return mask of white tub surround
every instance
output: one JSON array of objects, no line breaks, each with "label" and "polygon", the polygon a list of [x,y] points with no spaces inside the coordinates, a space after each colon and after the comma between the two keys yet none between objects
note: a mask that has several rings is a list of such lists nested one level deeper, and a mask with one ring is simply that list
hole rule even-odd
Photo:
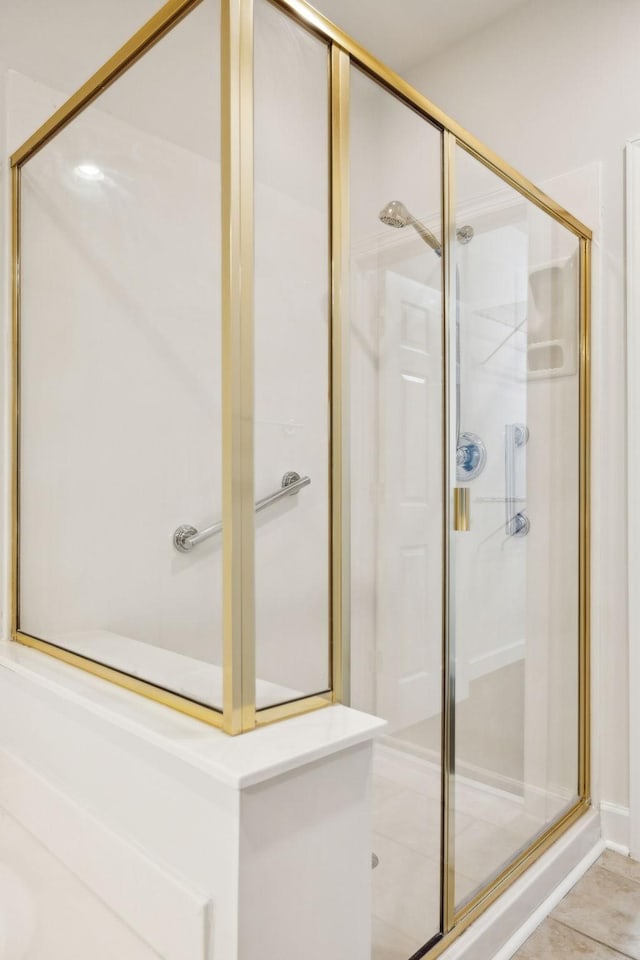
[{"label": "white tub surround", "polygon": [[386,727],[384,721],[341,706],[330,707],[234,738],[17,644],[0,644],[0,806],[31,832],[160,955],[172,960],[279,960],[304,954],[308,960],[337,956],[366,960],[370,957],[371,865],[371,771],[373,738]]}]

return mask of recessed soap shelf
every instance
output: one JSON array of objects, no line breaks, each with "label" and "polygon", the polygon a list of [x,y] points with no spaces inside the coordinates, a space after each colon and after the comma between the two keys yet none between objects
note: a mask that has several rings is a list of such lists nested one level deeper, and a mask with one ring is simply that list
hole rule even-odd
[{"label": "recessed soap shelf", "polygon": [[549,341],[529,344],[527,350],[527,369],[530,374],[543,374],[563,372],[566,364],[565,344],[559,340]]}]

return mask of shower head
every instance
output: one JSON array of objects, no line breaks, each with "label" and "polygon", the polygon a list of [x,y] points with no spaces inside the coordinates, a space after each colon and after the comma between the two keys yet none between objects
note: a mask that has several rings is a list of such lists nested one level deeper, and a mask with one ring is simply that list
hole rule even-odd
[{"label": "shower head", "polygon": [[[425,242],[432,248],[437,255],[441,256],[441,246],[434,234],[412,215],[401,201],[392,200],[379,213],[379,220],[386,225],[396,228],[402,228],[410,224]],[[459,242],[465,244],[470,242],[475,232],[471,226],[467,225],[456,230],[456,235]]]},{"label": "shower head", "polygon": [[397,228],[402,228],[408,225],[412,226],[428,246],[430,246],[439,257],[441,254],[441,247],[436,237],[421,223],[412,215],[401,201],[394,200],[388,203],[379,213],[379,218],[384,224]]},{"label": "shower head", "polygon": [[407,226],[414,219],[402,202],[395,200],[390,202],[380,211],[379,216],[380,221],[387,225],[397,228],[401,228]]}]

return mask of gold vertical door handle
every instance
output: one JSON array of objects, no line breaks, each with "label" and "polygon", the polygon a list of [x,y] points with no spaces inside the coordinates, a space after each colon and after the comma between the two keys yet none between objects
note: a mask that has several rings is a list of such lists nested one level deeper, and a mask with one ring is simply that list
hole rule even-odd
[{"label": "gold vertical door handle", "polygon": [[455,531],[466,532],[470,531],[470,493],[468,487],[454,487],[454,506],[453,527]]}]

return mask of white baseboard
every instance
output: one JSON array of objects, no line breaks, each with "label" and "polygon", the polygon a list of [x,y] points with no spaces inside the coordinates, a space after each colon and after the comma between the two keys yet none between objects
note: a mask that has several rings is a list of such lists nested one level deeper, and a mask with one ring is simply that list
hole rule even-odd
[{"label": "white baseboard", "polygon": [[601,801],[600,806],[602,836],[607,848],[628,856],[630,844],[630,813],[629,809],[609,802]]},{"label": "white baseboard", "polygon": [[521,639],[495,649],[469,660],[467,673],[468,680],[472,681],[525,658],[526,648],[525,639]]},{"label": "white baseboard", "polygon": [[205,896],[187,886],[177,877],[152,860],[136,846],[112,831],[29,767],[5,750],[0,750],[0,806],[32,834],[114,912],[166,960],[202,960],[209,955],[212,906]]},{"label": "white baseboard", "polygon": [[605,847],[603,840],[595,845],[566,877],[563,881],[559,883],[547,898],[496,955],[494,960],[509,960],[533,933],[595,862],[599,858]]},{"label": "white baseboard", "polygon": [[442,956],[448,960],[508,960],[569,890],[601,854],[605,846],[600,834],[600,817],[597,811],[589,811],[571,828],[470,927]]},{"label": "white baseboard", "polygon": [[595,861],[606,847],[628,857],[629,851],[629,809],[605,801],[600,803],[600,816],[602,835],[601,841],[593,847],[581,861],[530,917],[496,956],[494,960],[509,960],[513,955],[557,905]]},{"label": "white baseboard", "polygon": [[[462,782],[467,783],[476,789],[488,793],[493,793],[522,803],[528,813],[545,821],[549,815],[548,810],[550,800],[555,801],[555,809],[559,811],[572,803],[573,798],[570,792],[561,787],[544,789],[494,772],[458,759],[456,763],[456,777]],[[440,752],[419,746],[410,741],[397,738],[393,734],[379,737],[375,750],[378,755],[386,756],[401,763],[409,763],[420,769],[426,767],[436,771],[440,771]]]},{"label": "white baseboard", "polygon": [[467,699],[470,693],[470,685],[473,681],[483,677],[515,662],[524,659],[526,651],[526,643],[524,639],[520,639],[508,644],[494,648],[470,659],[457,658],[455,667],[456,671],[456,702],[460,703]]}]

